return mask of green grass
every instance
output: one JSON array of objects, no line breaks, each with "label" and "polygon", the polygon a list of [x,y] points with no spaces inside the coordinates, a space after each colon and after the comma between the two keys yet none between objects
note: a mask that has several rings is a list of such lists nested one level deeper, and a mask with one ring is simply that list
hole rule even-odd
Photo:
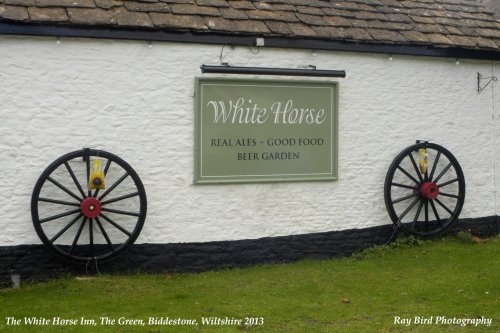
[{"label": "green grass", "polygon": [[[357,332],[500,332],[500,262],[499,257],[500,237],[484,240],[478,244],[463,236],[424,242],[413,239],[395,242],[392,246],[376,247],[350,258],[319,261],[307,260],[291,264],[267,265],[195,274],[104,276],[83,280],[74,277],[37,284],[25,284],[19,289],[0,289],[0,332]],[[437,316],[464,318],[477,318],[483,316],[493,320],[492,326],[424,325],[394,325],[394,316],[406,318]],[[78,320],[82,317],[96,320],[98,326],[7,326],[5,317],[23,318],[32,316],[49,318],[58,317]],[[201,316],[232,317],[236,318],[255,317],[263,318],[264,326],[209,326],[201,324]],[[195,318],[199,326],[147,326],[148,317]],[[145,320],[146,326],[117,325],[100,326],[100,316],[117,320],[121,317]]]}]

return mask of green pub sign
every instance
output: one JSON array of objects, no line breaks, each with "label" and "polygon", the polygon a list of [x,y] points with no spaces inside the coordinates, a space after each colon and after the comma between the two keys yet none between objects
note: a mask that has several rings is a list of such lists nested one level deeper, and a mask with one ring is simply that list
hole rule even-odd
[{"label": "green pub sign", "polygon": [[338,173],[338,83],[334,82],[212,78],[197,78],[195,96],[196,102],[195,129],[195,183],[217,183],[279,181],[336,180]]}]

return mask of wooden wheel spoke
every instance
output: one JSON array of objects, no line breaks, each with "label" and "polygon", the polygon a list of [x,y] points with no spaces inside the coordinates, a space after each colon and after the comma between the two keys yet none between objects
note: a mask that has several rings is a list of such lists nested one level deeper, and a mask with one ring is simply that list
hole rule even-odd
[{"label": "wooden wheel spoke", "polygon": [[442,228],[444,226],[442,222],[435,206],[433,201],[429,201],[430,204],[435,217],[437,222],[439,223]]},{"label": "wooden wheel spoke", "polygon": [[415,186],[408,185],[397,183],[393,183],[395,182],[391,183],[391,186],[402,187],[400,188],[405,188],[413,190],[417,189],[416,188]]},{"label": "wooden wheel spoke", "polygon": [[89,246],[90,244],[89,253],[90,257],[95,257],[94,252],[94,245],[93,228],[93,219],[89,219]]},{"label": "wooden wheel spoke", "polygon": [[453,183],[457,182],[460,179],[456,178],[451,180],[450,180],[440,184],[437,184],[437,186],[441,188]]},{"label": "wooden wheel spoke", "polygon": [[96,217],[95,220],[98,226],[101,231],[101,232],[105,239],[111,251],[114,252],[115,250],[111,241],[108,235],[102,225],[98,217]]},{"label": "wooden wheel spoke", "polygon": [[39,223],[43,223],[51,221],[77,213],[81,211],[80,208],[74,210],[66,212],[51,216],[46,218],[40,219]]},{"label": "wooden wheel spoke", "polygon": [[433,176],[435,172],[437,165],[438,165],[441,154],[441,153],[439,150],[436,156],[436,158],[433,165],[431,172],[429,176],[429,181],[432,181]]},{"label": "wooden wheel spoke", "polygon": [[99,201],[100,199],[101,201],[112,191],[125,179],[129,176],[129,173],[127,172],[122,176],[111,186],[99,197]]},{"label": "wooden wheel spoke", "polygon": [[140,216],[140,213],[131,212],[127,211],[118,210],[116,209],[112,209],[104,207],[102,207],[102,211],[110,212],[113,213],[122,215],[135,216]]},{"label": "wooden wheel spoke", "polygon": [[41,197],[37,200],[39,201],[51,203],[57,204],[70,206],[74,206],[79,207],[80,205],[79,203],[63,201],[61,200],[52,199],[48,198]]},{"label": "wooden wheel spoke", "polygon": [[90,181],[90,149],[86,148],[84,150],[84,158],[86,166],[86,182],[87,192],[89,197],[91,196]]},{"label": "wooden wheel spoke", "polygon": [[436,197],[435,201],[444,209],[451,215],[453,215],[453,212],[445,205],[438,199]]},{"label": "wooden wheel spoke", "polygon": [[136,196],[137,196],[141,193],[137,192],[136,192],[129,194],[118,197],[101,202],[101,205],[104,205],[120,201],[126,199]]},{"label": "wooden wheel spoke", "polygon": [[67,161],[63,163],[64,164],[73,181],[77,187],[83,198],[84,197],[86,196],[81,185],[77,179],[72,169]]},{"label": "wooden wheel spoke", "polygon": [[420,203],[416,213],[412,222],[412,227],[415,227],[416,222],[417,222],[421,212],[422,208],[424,204],[424,200],[420,200]]},{"label": "wooden wheel spoke", "polygon": [[417,175],[419,179],[420,183],[422,183],[424,181],[420,172],[417,166],[414,158],[412,153],[410,152],[409,156],[412,164]]},{"label": "wooden wheel spoke", "polygon": [[127,236],[131,237],[132,235],[132,234],[117,223],[110,218],[103,214],[101,214],[101,218],[102,217],[108,222],[119,230],[126,234]]},{"label": "wooden wheel spoke", "polygon": [[453,165],[451,161],[441,172],[433,181],[434,183],[438,183],[438,182],[441,178],[450,168]]},{"label": "wooden wheel spoke", "polygon": [[69,252],[71,254],[72,254],[77,244],[83,229],[86,223],[87,219],[87,217],[85,217],[80,225],[80,226],[74,239],[70,249]]},{"label": "wooden wheel spoke", "polygon": [[429,217],[429,213],[428,208],[429,203],[427,199],[425,202],[424,214],[425,218],[425,231],[428,232]]},{"label": "wooden wheel spoke", "polygon": [[398,221],[401,222],[402,220],[416,204],[420,199],[419,197],[412,202],[400,216],[398,216]]},{"label": "wooden wheel spoke", "polygon": [[418,185],[420,184],[418,180],[413,177],[413,176],[400,166],[396,167],[402,172],[415,183]]},{"label": "wooden wheel spoke", "polygon": [[52,243],[53,243],[63,234],[81,218],[84,215],[80,214],[76,217],[62,229],[54,236],[49,240],[51,244]]},{"label": "wooden wheel spoke", "polygon": [[393,204],[406,200],[407,200],[416,196],[418,196],[421,194],[417,192],[415,193],[414,193],[410,195],[397,199],[392,201]]},{"label": "wooden wheel spoke", "polygon": [[457,199],[459,198],[459,196],[454,194],[450,194],[442,192],[441,192],[438,194],[443,196],[450,197]]},{"label": "wooden wheel spoke", "polygon": [[49,177],[46,179],[68,194],[74,198],[78,201],[80,202],[82,199],[83,198],[79,197],[70,190],[68,189],[64,186],[52,178],[50,177]]}]

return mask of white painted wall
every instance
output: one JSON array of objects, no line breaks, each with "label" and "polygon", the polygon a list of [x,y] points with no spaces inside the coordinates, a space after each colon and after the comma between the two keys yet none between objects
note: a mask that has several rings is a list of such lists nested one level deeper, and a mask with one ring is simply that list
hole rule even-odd
[{"label": "white painted wall", "polygon": [[[453,59],[401,56],[367,54],[262,48],[257,55],[244,47],[224,48],[223,61],[242,66],[294,67],[312,64],[321,69],[345,69],[348,77],[340,80],[339,181],[233,185],[193,185],[194,117],[194,78],[201,75],[200,64],[218,64],[222,46],[154,42],[151,49],[146,42],[62,38],[59,45],[54,38],[27,38],[0,36],[0,153],[0,170],[4,176],[0,193],[0,245],[32,244],[40,242],[33,228],[29,209],[31,192],[38,177],[48,164],[64,153],[88,146],[108,150],[127,160],[141,176],[148,194],[148,214],[145,226],[137,243],[198,242],[254,238],[369,227],[391,223],[387,215],[383,198],[383,183],[388,166],[397,153],[417,139],[427,139],[445,146],[453,152],[462,165],[467,180],[467,198],[461,217],[479,217],[495,215],[500,209],[500,200],[495,200],[495,191],[500,194],[500,92],[497,85],[477,94],[477,72],[488,74],[493,72],[491,61],[461,60],[458,66]],[[496,181],[494,174],[494,135],[497,140]],[[499,77],[498,62],[495,71]]]}]

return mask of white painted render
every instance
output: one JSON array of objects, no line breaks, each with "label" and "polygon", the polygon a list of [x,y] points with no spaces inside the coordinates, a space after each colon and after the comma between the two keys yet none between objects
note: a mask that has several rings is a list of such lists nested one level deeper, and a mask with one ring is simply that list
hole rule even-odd
[{"label": "white painted render", "polygon": [[[490,84],[481,94],[477,93],[477,71],[486,76],[499,75],[499,62],[441,58],[405,56],[377,54],[263,48],[225,47],[220,58],[222,46],[153,42],[150,48],[148,42],[62,38],[58,44],[55,38],[14,37],[0,36],[0,171],[3,177],[0,195],[0,246],[40,243],[31,222],[30,205],[31,194],[36,180],[49,163],[65,153],[85,147],[99,148],[115,153],[130,163],[142,178],[148,196],[148,215],[138,243],[202,242],[267,237],[369,227],[390,224],[383,198],[384,179],[389,165],[398,152],[421,138],[443,145],[453,152],[462,165],[466,179],[467,193],[461,218],[498,215],[500,208],[500,93],[498,83]],[[220,59],[233,65],[295,68],[314,64],[319,69],[345,69],[348,77],[337,80],[340,84],[339,131],[339,181],[219,185],[193,185],[194,165],[194,78],[202,75],[199,68],[201,64],[220,64]]]}]

